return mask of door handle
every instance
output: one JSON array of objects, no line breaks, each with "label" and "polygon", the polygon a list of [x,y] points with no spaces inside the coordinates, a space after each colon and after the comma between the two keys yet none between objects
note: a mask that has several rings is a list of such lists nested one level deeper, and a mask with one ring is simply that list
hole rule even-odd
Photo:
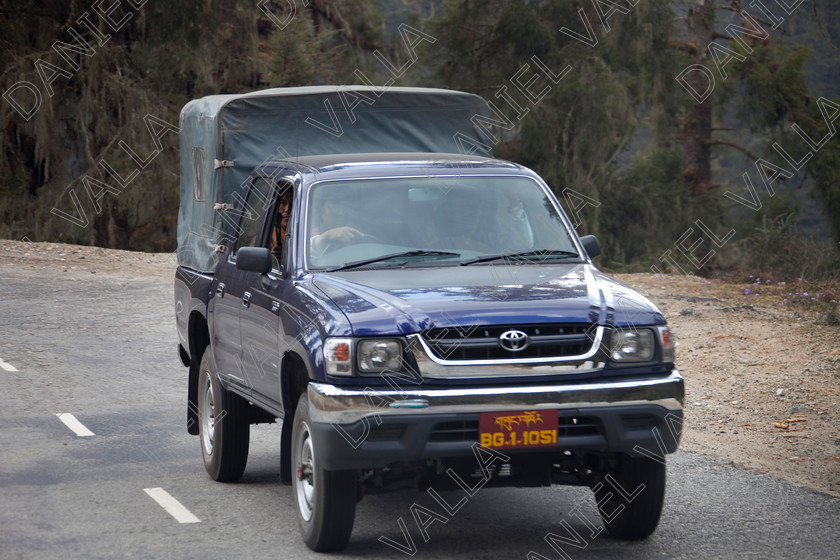
[{"label": "door handle", "polygon": [[250,303],[251,293],[249,292],[245,292],[242,299],[242,303],[243,307],[249,307]]},{"label": "door handle", "polygon": [[217,286],[216,295],[216,296],[220,298],[224,296],[225,286],[225,284],[220,282]]}]

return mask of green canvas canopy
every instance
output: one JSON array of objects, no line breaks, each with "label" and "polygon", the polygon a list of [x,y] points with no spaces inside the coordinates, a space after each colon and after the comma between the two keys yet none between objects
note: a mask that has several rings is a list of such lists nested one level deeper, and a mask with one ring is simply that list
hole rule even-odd
[{"label": "green canvas canopy", "polygon": [[[177,236],[179,265],[201,272],[214,272],[223,232],[220,204],[235,204],[234,196],[254,170],[267,161],[310,155],[385,152],[473,153],[463,146],[476,147],[471,141],[487,145],[486,126],[491,115],[487,102],[477,95],[442,89],[406,88],[376,88],[361,86],[315,86],[271,89],[244,94],[209,96],[187,103],[180,113],[180,207]],[[482,150],[479,155],[493,155]]]}]

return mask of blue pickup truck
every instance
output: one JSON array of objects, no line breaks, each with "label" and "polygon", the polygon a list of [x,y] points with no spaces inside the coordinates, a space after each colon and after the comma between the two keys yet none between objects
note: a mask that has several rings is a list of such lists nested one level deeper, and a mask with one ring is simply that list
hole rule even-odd
[{"label": "blue pickup truck", "polygon": [[[346,137],[300,139],[300,122],[325,123],[342,98],[338,88],[297,88],[253,95],[205,98],[181,112],[182,194],[175,300],[180,359],[189,368],[187,419],[188,432],[198,435],[207,472],[215,481],[238,481],[246,467],[251,423],[281,423],[281,479],[291,484],[302,538],[314,551],[342,550],[350,541],[356,504],[364,494],[411,487],[430,492],[498,486],[586,485],[592,488],[604,525],[613,537],[628,539],[646,538],[658,525],[665,490],[665,456],[679,445],[684,389],[683,379],[674,365],[674,342],[662,314],[649,300],[593,267],[599,244],[592,236],[578,237],[549,187],[534,171],[501,159],[429,150],[429,127],[442,132],[436,141],[444,147],[458,134],[481,133],[473,115],[487,109],[472,95],[440,90],[398,90],[380,98],[361,88],[354,92],[374,99],[355,124],[382,119],[383,138],[354,130],[353,147],[388,145],[397,151],[352,151],[341,145]],[[242,115],[251,111],[262,118],[279,104],[287,110],[286,143],[280,151],[255,140],[251,156],[243,156]],[[316,152],[289,151],[290,138]],[[210,122],[210,133],[193,130]]]}]

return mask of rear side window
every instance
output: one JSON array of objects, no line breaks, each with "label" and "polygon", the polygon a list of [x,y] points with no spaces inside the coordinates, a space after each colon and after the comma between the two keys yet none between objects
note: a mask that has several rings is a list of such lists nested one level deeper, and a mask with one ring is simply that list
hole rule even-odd
[{"label": "rear side window", "polygon": [[258,177],[254,179],[243,208],[239,209],[241,216],[237,239],[234,249],[234,255],[242,246],[255,246],[259,245],[261,240],[258,238],[262,217],[265,202],[268,198],[272,184],[270,178]]},{"label": "rear side window", "polygon": [[193,148],[192,153],[193,196],[195,201],[205,201],[205,176],[204,172],[205,156],[203,148]]}]

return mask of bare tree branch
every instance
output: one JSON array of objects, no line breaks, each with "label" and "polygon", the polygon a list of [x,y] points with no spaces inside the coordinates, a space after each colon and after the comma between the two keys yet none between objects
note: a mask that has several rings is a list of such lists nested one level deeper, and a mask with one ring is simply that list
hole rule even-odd
[{"label": "bare tree branch", "polygon": [[[763,24],[769,27],[774,28],[774,24],[765,20],[755,16],[753,13],[748,14],[755,20],[759,23]],[[719,6],[719,9],[724,10],[731,11],[736,13],[740,13],[742,11],[739,9],[735,9],[729,6]],[[787,32],[786,28],[777,28],[784,34],[788,33]]]},{"label": "bare tree branch", "polygon": [[311,0],[310,5],[310,9],[313,15],[313,19],[317,30],[317,18],[319,17],[330,23],[336,29],[352,44],[356,45],[368,51],[375,51],[381,47],[373,43],[360,34],[355,32],[352,27],[335,5],[323,0]]},{"label": "bare tree branch", "polygon": [[814,17],[822,34],[827,41],[830,46],[836,51],[840,51],[840,49],[833,42],[830,36],[824,26],[817,12],[817,3],[814,1],[813,6]]},{"label": "bare tree branch", "polygon": [[746,148],[737,144],[722,140],[709,138],[703,142],[710,146],[715,145],[723,145],[731,147],[740,151],[746,155],[754,161],[761,159],[756,155]]},{"label": "bare tree branch", "polygon": [[684,41],[671,39],[668,43],[674,49],[683,51],[689,54],[695,54],[697,51],[696,45],[693,43],[689,43]]}]

